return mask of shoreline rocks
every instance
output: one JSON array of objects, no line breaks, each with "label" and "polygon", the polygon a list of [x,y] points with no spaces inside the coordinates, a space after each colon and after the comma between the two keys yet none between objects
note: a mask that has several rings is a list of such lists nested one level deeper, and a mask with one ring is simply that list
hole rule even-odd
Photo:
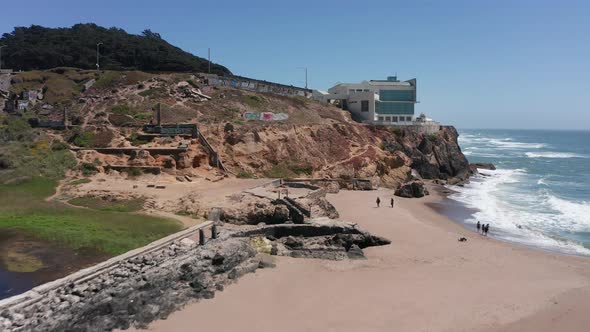
[{"label": "shoreline rocks", "polygon": [[496,170],[496,168],[494,164],[490,163],[474,163],[470,164],[470,167],[474,167],[477,169],[495,170]]},{"label": "shoreline rocks", "polygon": [[411,198],[418,198],[423,197],[430,194],[429,193],[423,181],[419,180],[415,180],[413,181],[407,182],[403,184],[395,191],[395,195],[400,197]]}]

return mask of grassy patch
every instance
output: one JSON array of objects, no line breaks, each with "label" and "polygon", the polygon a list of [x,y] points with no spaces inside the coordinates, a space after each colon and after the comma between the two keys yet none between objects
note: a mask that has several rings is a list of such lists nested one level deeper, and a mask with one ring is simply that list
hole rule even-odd
[{"label": "grassy patch", "polygon": [[264,176],[270,178],[286,178],[295,177],[296,173],[291,170],[290,168],[283,164],[279,164],[281,165],[274,165],[271,169],[267,170],[264,172]]},{"label": "grassy patch", "polygon": [[87,196],[75,198],[68,202],[73,205],[86,207],[92,209],[104,211],[127,212],[133,212],[141,210],[146,199],[137,199],[123,200],[113,201],[107,200],[99,197]]},{"label": "grassy patch", "polygon": [[149,142],[149,140],[145,138],[143,138],[139,136],[135,133],[132,133],[128,139],[130,143],[134,146],[140,146]]},{"label": "grassy patch", "polygon": [[116,114],[119,114],[130,115],[135,113],[136,112],[132,111],[130,107],[126,105],[117,105],[113,107],[112,107],[111,111]]},{"label": "grassy patch", "polygon": [[147,97],[161,97],[167,94],[167,92],[165,88],[159,87],[157,88],[149,88],[148,90],[142,91],[138,93],[140,96]]},{"label": "grassy patch", "polygon": [[98,171],[97,166],[92,163],[90,163],[84,162],[80,164],[79,168],[83,175],[86,176],[90,176],[97,173]]},{"label": "grassy patch", "polygon": [[3,253],[2,257],[5,267],[8,271],[15,272],[34,272],[44,267],[43,262],[34,256],[13,250],[8,250],[7,252]]},{"label": "grassy patch", "polygon": [[75,168],[77,163],[73,153],[68,150],[52,150],[52,146],[45,140],[40,140],[34,143],[11,142],[0,145],[0,159],[11,167],[9,170],[0,172],[0,184],[12,179],[20,177],[33,177],[40,176],[55,179],[63,177],[66,171]]},{"label": "grassy patch", "polygon": [[141,112],[134,115],[133,118],[138,120],[145,121],[152,119],[153,115],[153,113],[151,112]]},{"label": "grassy patch", "polygon": [[58,202],[47,202],[43,199],[52,194],[55,189],[56,181],[43,178],[36,178],[30,181],[16,185],[0,185],[0,233],[4,229],[10,229],[22,231],[44,240],[60,244],[75,250],[86,249],[93,249],[107,254],[116,255],[147,244],[172,233],[179,231],[182,227],[177,221],[138,214],[133,214],[108,211],[72,208]]},{"label": "grassy patch", "polygon": [[254,174],[251,173],[246,171],[241,171],[236,175],[238,179],[239,178],[243,178],[247,179],[254,178]]},{"label": "grassy patch", "polygon": [[244,95],[243,98],[244,102],[249,106],[255,108],[259,108],[263,106],[265,102],[264,98],[260,97],[262,96],[254,95]]},{"label": "grassy patch", "polygon": [[114,87],[119,79],[120,79],[122,74],[121,72],[111,71],[106,71],[99,77],[93,87],[100,89],[104,89]]},{"label": "grassy patch", "polygon": [[73,144],[74,144],[79,147],[89,147],[95,135],[93,132],[89,131],[85,131],[83,132],[77,133],[73,139]]},{"label": "grassy patch", "polygon": [[274,178],[288,178],[295,177],[303,175],[304,176],[308,176],[312,175],[313,169],[311,165],[298,163],[294,163],[292,164],[283,164],[275,165],[270,169],[265,171],[264,174],[265,177]]},{"label": "grassy patch", "polygon": [[148,80],[153,77],[153,75],[140,71],[127,71],[125,75],[124,81],[123,83],[127,85],[133,85]]}]

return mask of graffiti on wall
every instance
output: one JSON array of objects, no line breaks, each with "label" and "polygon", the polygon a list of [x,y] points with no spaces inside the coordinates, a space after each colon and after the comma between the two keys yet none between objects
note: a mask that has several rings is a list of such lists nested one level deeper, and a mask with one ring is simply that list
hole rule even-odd
[{"label": "graffiti on wall", "polygon": [[242,89],[265,93],[272,93],[289,96],[296,96],[311,97],[311,91],[297,87],[284,85],[270,82],[256,80],[243,77],[228,77],[214,76],[208,78],[208,84],[211,86],[229,86],[229,87]]}]

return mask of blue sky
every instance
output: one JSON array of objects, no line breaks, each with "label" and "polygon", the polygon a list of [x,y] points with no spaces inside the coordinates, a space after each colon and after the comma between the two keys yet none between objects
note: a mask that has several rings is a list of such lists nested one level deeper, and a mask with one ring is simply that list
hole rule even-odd
[{"label": "blue sky", "polygon": [[197,1],[134,1],[29,0],[25,1],[2,1],[2,12],[9,13],[0,19],[0,33],[11,32],[14,26],[28,26],[32,24],[54,27],[70,26],[76,23],[93,22],[106,27],[120,27],[131,33],[138,33],[147,28],[159,33],[169,42],[197,55],[206,57],[208,47],[212,48],[212,59],[226,66],[236,74],[288,84],[304,86],[304,71],[299,67],[309,67],[309,87],[325,90],[338,82],[355,82],[367,79],[382,79],[396,72],[401,79],[417,78],[420,102],[415,109],[443,122],[463,128],[529,128],[590,129],[590,3],[586,1],[324,1]]}]

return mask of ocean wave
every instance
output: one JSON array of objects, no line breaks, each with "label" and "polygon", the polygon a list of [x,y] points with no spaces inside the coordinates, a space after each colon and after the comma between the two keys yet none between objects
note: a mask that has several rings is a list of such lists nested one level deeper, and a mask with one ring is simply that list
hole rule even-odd
[{"label": "ocean wave", "polygon": [[525,155],[530,158],[553,158],[557,159],[566,158],[587,158],[587,156],[577,154],[573,153],[561,152],[526,152]]},{"label": "ocean wave", "polygon": [[490,234],[503,239],[574,254],[590,255],[590,250],[572,241],[557,237],[555,234],[590,231],[590,203],[568,201],[553,195],[546,189],[536,192],[523,192],[513,185],[522,181],[527,181],[528,175],[524,169],[499,169],[494,171],[490,170],[479,170],[484,176],[474,179],[471,183],[461,187],[450,186],[456,193],[449,198],[459,201],[469,207],[477,210],[469,221],[474,223],[478,221],[491,224],[491,229],[497,231]]},{"label": "ocean wave", "polygon": [[489,143],[495,146],[499,149],[539,149],[547,147],[547,144],[541,143],[532,143],[518,142],[510,140],[504,139],[489,139]]},{"label": "ocean wave", "polygon": [[558,219],[560,228],[564,228],[568,231],[576,231],[583,232],[590,231],[590,202],[574,202],[562,199],[548,193],[544,196],[549,207],[558,213],[556,217]]}]

